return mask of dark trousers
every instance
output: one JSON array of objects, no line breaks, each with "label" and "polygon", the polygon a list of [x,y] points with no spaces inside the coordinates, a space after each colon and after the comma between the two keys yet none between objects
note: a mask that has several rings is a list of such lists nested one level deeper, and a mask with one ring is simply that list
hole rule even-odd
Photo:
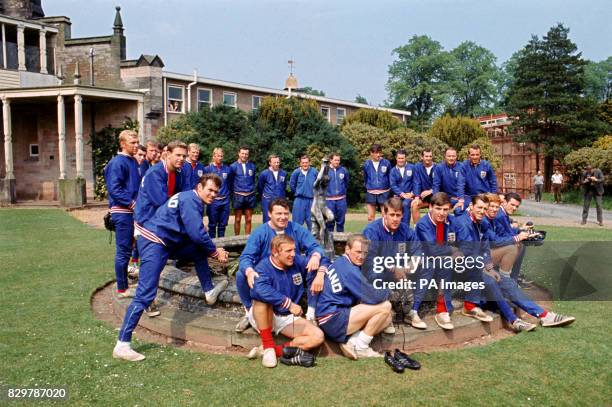
[{"label": "dark trousers", "polygon": [[535,198],[536,202],[540,202],[542,197],[543,185],[539,184],[536,184],[535,187]]},{"label": "dark trousers", "polygon": [[596,191],[590,190],[584,193],[584,201],[582,217],[582,221],[586,223],[592,198],[594,197],[596,205],[597,213],[597,221],[602,224],[603,220],[603,212],[602,208],[603,200],[603,195],[596,194]]},{"label": "dark trousers", "polygon": [[561,201],[561,192],[562,184],[552,184],[552,191],[554,195],[555,202],[560,203]]}]

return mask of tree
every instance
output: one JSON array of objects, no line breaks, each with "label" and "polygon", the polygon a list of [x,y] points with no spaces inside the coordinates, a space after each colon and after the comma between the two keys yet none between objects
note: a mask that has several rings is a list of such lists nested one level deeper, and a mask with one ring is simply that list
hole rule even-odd
[{"label": "tree", "polygon": [[367,106],[368,102],[367,99],[359,94],[358,94],[355,99],[355,102],[357,103],[366,104]]},{"label": "tree", "polygon": [[545,156],[545,181],[549,183],[554,158],[561,159],[571,150],[590,144],[598,134],[602,134],[603,124],[597,117],[597,110],[591,99],[583,97],[584,91],[584,69],[585,63],[573,42],[568,37],[569,29],[559,24],[550,29],[541,40],[535,35],[519,53],[513,80],[508,92],[508,113],[515,118],[513,126],[519,133],[515,140],[532,143],[535,147],[536,157],[541,150]]},{"label": "tree", "polygon": [[591,97],[598,102],[604,102],[609,101],[612,97],[612,56],[605,60],[598,62],[588,62],[585,68],[585,94]]},{"label": "tree", "polygon": [[315,89],[309,86],[307,87],[305,87],[297,89],[299,92],[311,95],[318,96],[325,96],[325,92],[320,90]]},{"label": "tree", "polygon": [[391,131],[403,127],[403,123],[396,117],[388,111],[371,109],[358,109],[358,110],[348,115],[342,122],[341,127],[354,123],[364,123],[381,129],[385,131]]},{"label": "tree", "polygon": [[389,67],[389,78],[386,86],[389,94],[389,102],[393,107],[411,111],[411,119],[421,130],[427,126],[434,115],[441,112],[448,102],[449,88],[449,69],[452,59],[450,55],[442,49],[441,44],[427,36],[413,36],[408,43],[393,50],[393,54],[398,57]]},{"label": "tree", "polygon": [[470,41],[465,41],[450,52],[453,59],[450,86],[451,98],[449,112],[465,116],[474,116],[482,114],[485,110],[493,107],[498,97],[498,84],[501,79],[500,71],[496,64],[496,57],[492,52]]},{"label": "tree", "polygon": [[453,147],[458,151],[475,140],[481,138],[486,137],[486,133],[481,127],[477,120],[465,117],[457,117],[453,118],[449,114],[435,120],[429,132],[430,136],[438,139]]}]

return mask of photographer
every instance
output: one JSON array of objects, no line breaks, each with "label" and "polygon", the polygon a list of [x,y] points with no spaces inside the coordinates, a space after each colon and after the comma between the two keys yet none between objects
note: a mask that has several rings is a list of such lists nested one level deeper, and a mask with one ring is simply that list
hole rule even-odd
[{"label": "photographer", "polygon": [[583,188],[584,196],[584,201],[582,219],[581,225],[587,224],[586,223],[592,198],[595,197],[595,201],[597,210],[597,219],[599,226],[603,226],[603,218],[602,203],[604,191],[604,177],[602,172],[599,168],[594,168],[589,164],[587,164],[586,169],[581,178],[581,184]]}]

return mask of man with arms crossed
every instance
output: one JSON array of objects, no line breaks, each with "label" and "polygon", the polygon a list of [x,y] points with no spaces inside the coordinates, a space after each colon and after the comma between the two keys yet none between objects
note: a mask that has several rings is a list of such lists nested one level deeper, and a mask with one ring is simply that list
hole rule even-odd
[{"label": "man with arms crossed", "polygon": [[366,200],[368,215],[368,222],[374,221],[377,207],[382,207],[389,197],[390,193],[389,173],[391,168],[389,161],[383,158],[382,149],[380,144],[373,144],[370,149],[370,159],[365,161],[362,167],[366,192]]},{"label": "man with arms crossed", "polygon": [[230,168],[232,182],[233,202],[234,213],[235,217],[234,222],[234,232],[236,236],[240,235],[242,214],[244,213],[245,217],[245,235],[251,234],[252,220],[252,212],[256,204],[255,184],[256,168],[253,162],[248,161],[249,155],[249,147],[243,146],[239,148],[238,160],[231,165]]},{"label": "man with arms crossed", "polygon": [[436,165],[433,161],[433,154],[431,149],[424,149],[422,152],[422,161],[414,165],[414,187],[415,199],[413,200],[411,209],[413,222],[416,224],[420,217],[420,209],[429,207],[429,203],[433,192],[433,182],[434,170]]},{"label": "man with arms crossed", "polygon": [[326,198],[326,206],[331,210],[334,215],[334,221],[327,224],[327,228],[330,232],[334,232],[334,226],[337,232],[344,232],[345,217],[347,210],[347,201],[346,196],[349,180],[349,173],[344,167],[340,166],[341,156],[335,152],[330,154],[329,173],[328,171],[329,181]]},{"label": "man with arms crossed", "polygon": [[312,226],[311,219],[311,210],[314,194],[314,186],[318,173],[315,169],[310,166],[310,159],[306,154],[300,158],[300,167],[294,170],[290,178],[290,189],[294,196],[294,200],[292,214],[292,218],[293,222],[299,225],[306,223],[307,230],[311,230]]},{"label": "man with arms crossed", "polygon": [[206,213],[209,222],[208,227],[209,233],[212,238],[219,237],[224,237],[229,218],[230,208],[229,192],[232,184],[232,180],[230,167],[223,163],[224,151],[220,148],[214,148],[212,156],[212,162],[204,169],[204,173],[213,173],[220,177],[222,183],[219,192],[212,203],[206,207]]},{"label": "man with arms crossed", "polygon": [[491,164],[487,161],[481,159],[481,149],[478,145],[474,144],[469,147],[469,159],[464,161],[460,166],[465,182],[464,190],[458,189],[459,196],[469,200],[476,195],[482,193],[497,193],[497,182],[495,173]]},{"label": "man with arms crossed", "polygon": [[414,187],[414,169],[412,164],[408,164],[406,158],[406,151],[403,149],[399,149],[396,154],[396,166],[390,170],[390,181],[391,189],[395,196],[399,197],[402,201],[403,209],[403,216],[402,221],[408,225],[410,225],[411,206],[415,195],[413,191]]},{"label": "man with arms crossed", "polygon": [[436,165],[434,170],[433,183],[433,194],[440,192],[445,192],[450,197],[452,209],[459,216],[464,210],[464,198],[461,192],[465,190],[465,182],[460,166],[462,165],[457,162],[457,152],[454,148],[450,147],[445,151],[445,161]]}]

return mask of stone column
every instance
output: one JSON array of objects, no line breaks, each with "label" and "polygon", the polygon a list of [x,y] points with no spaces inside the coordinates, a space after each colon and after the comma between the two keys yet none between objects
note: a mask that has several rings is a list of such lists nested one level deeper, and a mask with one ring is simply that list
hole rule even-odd
[{"label": "stone column", "polygon": [[44,30],[40,30],[39,33],[39,40],[40,62],[40,73],[44,74],[48,74],[47,67],[47,50],[46,31]]},{"label": "stone column", "polygon": [[142,101],[138,101],[138,108],[137,119],[139,123],[139,142],[144,145],[145,143],[144,121],[144,102]]},{"label": "stone column", "polygon": [[3,64],[3,68],[7,70],[7,55],[6,40],[6,36],[5,25],[3,24],[1,25],[2,37],[2,46]]},{"label": "stone column", "polygon": [[12,140],[11,110],[10,105],[10,99],[4,97],[2,98],[3,110],[3,121],[4,141],[5,161],[6,179],[15,179],[14,172],[13,163]]},{"label": "stone column", "polygon": [[25,44],[24,32],[25,28],[23,24],[17,25],[17,36],[18,58],[18,70],[23,71],[27,70],[26,69]]},{"label": "stone column", "polygon": [[84,162],[83,127],[82,99],[82,96],[78,94],[74,96],[74,109],[75,131],[75,137],[76,141],[75,145],[76,149],[76,179],[84,178]]},{"label": "stone column", "polygon": [[66,140],[65,138],[66,134],[65,111],[64,96],[58,96],[57,99],[58,132],[59,161],[59,165],[60,173],[59,179],[66,179]]}]

